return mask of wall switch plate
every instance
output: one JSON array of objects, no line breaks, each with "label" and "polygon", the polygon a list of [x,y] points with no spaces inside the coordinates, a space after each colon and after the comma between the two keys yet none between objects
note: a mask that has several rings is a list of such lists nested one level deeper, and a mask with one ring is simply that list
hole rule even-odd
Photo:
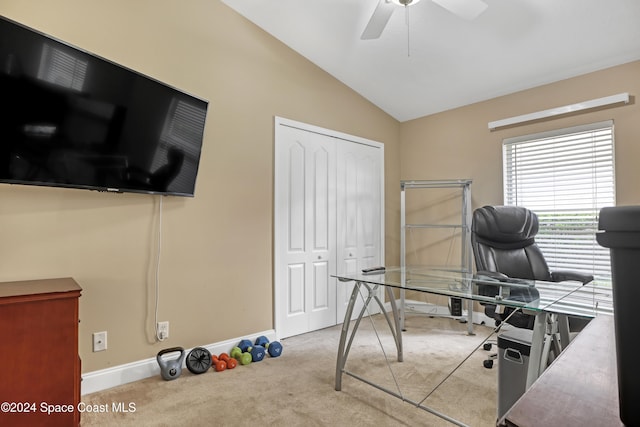
[{"label": "wall switch plate", "polygon": [[157,327],[157,335],[158,339],[163,340],[169,338],[169,323],[168,321],[164,321],[162,322],[158,322]]},{"label": "wall switch plate", "polygon": [[93,338],[93,352],[97,352],[106,350],[107,348],[107,333],[108,332],[105,331],[101,332],[97,332],[92,334]]}]

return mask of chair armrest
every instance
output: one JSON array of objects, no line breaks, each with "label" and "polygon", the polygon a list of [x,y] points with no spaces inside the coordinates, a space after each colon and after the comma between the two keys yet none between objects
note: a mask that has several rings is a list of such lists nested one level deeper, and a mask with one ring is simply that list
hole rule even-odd
[{"label": "chair armrest", "polygon": [[[493,297],[499,295],[507,300],[529,302],[539,298],[539,292],[533,285],[535,281],[524,279],[514,279],[500,272],[484,271],[477,271],[475,277],[483,282],[477,283],[479,295]],[[481,303],[481,305],[487,305],[490,303]]]},{"label": "chair armrest", "polygon": [[503,281],[503,282],[508,280],[509,276],[499,272],[480,270],[482,271],[477,271],[475,277],[481,279]]},{"label": "chair armrest", "polygon": [[[478,294],[483,296],[494,297],[501,293],[501,283],[508,281],[508,276],[504,274],[498,272],[486,271],[477,271],[473,278],[483,281],[480,283],[476,283],[477,289]],[[489,303],[481,302],[480,305],[486,305]],[[496,284],[492,284],[493,281]]]},{"label": "chair armrest", "polygon": [[560,271],[555,271],[551,273],[551,277],[553,282],[567,281],[579,281],[584,285],[594,280],[594,276],[574,271],[566,270],[558,270]]},{"label": "chair armrest", "polygon": [[476,273],[475,278],[480,280],[484,280],[488,282],[492,282],[496,281],[505,283],[506,284],[525,286],[534,286],[535,283],[533,279],[513,278],[504,274],[499,272],[487,271],[481,270]]}]

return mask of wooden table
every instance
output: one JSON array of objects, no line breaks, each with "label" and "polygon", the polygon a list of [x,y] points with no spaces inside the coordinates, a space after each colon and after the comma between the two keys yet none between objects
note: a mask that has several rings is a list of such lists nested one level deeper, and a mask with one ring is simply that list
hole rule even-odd
[{"label": "wooden table", "polygon": [[600,315],[590,322],[577,336],[564,351],[505,415],[498,425],[512,427],[561,426],[565,427],[606,426],[624,426],[619,417],[619,409],[614,329],[614,320],[612,316]]}]

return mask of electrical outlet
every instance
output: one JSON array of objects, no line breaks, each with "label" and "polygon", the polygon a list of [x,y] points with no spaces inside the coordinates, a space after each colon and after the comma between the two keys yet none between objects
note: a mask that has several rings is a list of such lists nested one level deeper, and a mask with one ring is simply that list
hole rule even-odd
[{"label": "electrical outlet", "polygon": [[157,327],[157,333],[158,339],[163,340],[169,338],[169,324],[168,320],[163,322],[158,322]]},{"label": "electrical outlet", "polygon": [[107,348],[107,333],[108,332],[104,331],[103,332],[99,332],[95,333],[92,334],[93,338],[93,352],[97,352],[106,350]]}]

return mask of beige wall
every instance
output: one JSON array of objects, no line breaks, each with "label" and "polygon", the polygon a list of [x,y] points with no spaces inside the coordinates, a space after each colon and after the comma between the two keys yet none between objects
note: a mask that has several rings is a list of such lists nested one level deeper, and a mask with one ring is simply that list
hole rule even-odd
[{"label": "beige wall", "polygon": [[[84,288],[80,306],[80,349],[83,373],[152,357],[162,348],[178,345],[185,347],[204,345],[272,328],[272,203],[274,116],[279,116],[382,142],[386,153],[387,230],[398,230],[399,123],[360,96],[232,11],[217,0],[162,1],[2,0],[0,14],[153,77],[210,101],[195,198],[164,197],[159,318],[170,321],[170,340],[154,344],[154,275],[159,197],[133,194],[108,194],[79,190],[0,185],[0,281],[71,276]],[[91,332],[107,330],[109,350],[95,354],[91,350]],[[387,251],[389,258],[398,254],[392,247]]]},{"label": "beige wall", "polygon": [[631,63],[490,100],[403,123],[401,127],[401,179],[473,178],[472,197],[474,208],[482,205],[503,203],[502,178],[502,142],[505,138],[613,119],[615,124],[616,185],[618,204],[640,204],[640,192],[638,185],[640,175],[640,107],[634,98],[630,104],[493,131],[488,131],[487,122],[625,92],[635,95],[640,94],[640,60]]}]

